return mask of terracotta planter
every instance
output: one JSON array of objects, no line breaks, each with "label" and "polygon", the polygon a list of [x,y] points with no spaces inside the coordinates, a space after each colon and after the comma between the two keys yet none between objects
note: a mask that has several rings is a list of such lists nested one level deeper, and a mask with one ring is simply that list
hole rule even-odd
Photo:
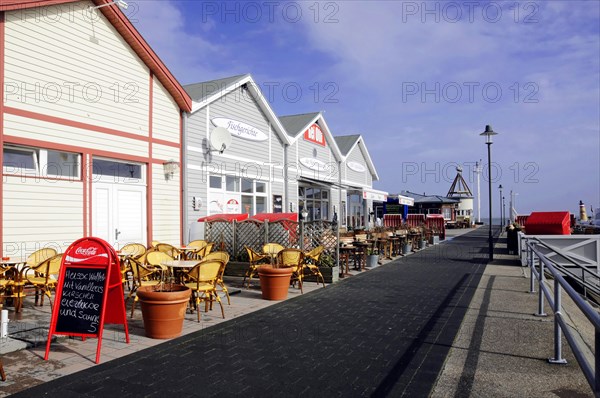
[{"label": "terracotta planter", "polygon": [[138,288],[136,293],[141,305],[143,319],[146,336],[150,338],[163,339],[167,339],[177,337],[181,335],[186,308],[191,295],[191,289],[185,286],[179,285],[170,285],[172,291],[154,291],[154,287],[150,286],[145,286]]},{"label": "terracotta planter", "polygon": [[285,300],[287,297],[291,279],[292,272],[290,268],[274,268],[270,266],[261,266],[258,271],[263,299],[270,300]]}]

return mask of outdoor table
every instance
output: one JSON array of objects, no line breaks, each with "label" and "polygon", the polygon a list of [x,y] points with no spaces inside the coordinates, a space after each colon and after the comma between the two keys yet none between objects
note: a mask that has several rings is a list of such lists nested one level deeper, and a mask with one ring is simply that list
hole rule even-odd
[{"label": "outdoor table", "polygon": [[400,243],[400,237],[392,236],[387,239],[391,241],[391,243],[390,258],[395,255],[399,255],[398,254],[400,251],[399,245]]},{"label": "outdoor table", "polygon": [[182,255],[183,253],[183,260],[188,260],[193,257],[191,256],[193,255],[200,250],[202,249],[196,246],[174,246]]},{"label": "outdoor table", "polygon": [[358,241],[352,242],[355,247],[355,268],[361,271],[365,270],[366,262],[367,249],[369,245],[369,243]]},{"label": "outdoor table", "polygon": [[11,258],[7,259],[2,259],[0,264],[3,266],[8,268],[6,272],[11,274],[12,278],[11,293],[8,297],[14,298],[13,299],[14,306],[17,313],[21,312],[25,295],[24,288],[25,280],[24,282],[23,273],[27,260],[23,259],[14,259]]},{"label": "outdoor table", "polygon": [[[181,278],[183,270],[188,270],[192,268],[199,263],[199,260],[169,260],[161,262],[161,266],[162,265],[175,269],[179,270],[179,281],[175,281],[178,283],[182,283],[183,282]],[[176,274],[174,271],[174,275]]]},{"label": "outdoor table", "polygon": [[351,276],[349,272],[349,260],[350,256],[354,253],[356,247],[352,246],[341,246],[339,247],[340,255],[340,260],[343,258],[345,262],[345,272],[342,264],[340,272],[340,277],[344,277]]}]

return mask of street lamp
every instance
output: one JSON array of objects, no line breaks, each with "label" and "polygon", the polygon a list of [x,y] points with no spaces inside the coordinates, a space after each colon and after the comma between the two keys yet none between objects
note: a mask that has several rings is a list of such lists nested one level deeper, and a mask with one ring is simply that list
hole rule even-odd
[{"label": "street lamp", "polygon": [[479,135],[486,137],[486,141],[488,156],[488,179],[489,201],[489,232],[488,236],[489,252],[489,262],[493,261],[493,251],[492,228],[492,185],[491,158],[491,154],[492,136],[497,134],[490,125],[486,125],[485,131]]},{"label": "street lamp", "polygon": [[501,183],[498,188],[499,188],[500,197],[499,199],[500,217],[500,224],[501,228],[503,224],[503,219],[502,200],[502,196],[503,198],[502,191],[503,188]]},{"label": "street lamp", "polygon": [[505,198],[503,195],[502,199],[503,219],[502,224],[502,228],[505,224],[506,226],[506,219],[505,202]]}]

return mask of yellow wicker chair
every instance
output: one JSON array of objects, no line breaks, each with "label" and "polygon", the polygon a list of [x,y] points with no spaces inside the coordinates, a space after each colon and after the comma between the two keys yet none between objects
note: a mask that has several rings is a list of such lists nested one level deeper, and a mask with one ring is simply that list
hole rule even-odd
[{"label": "yellow wicker chair", "polygon": [[324,277],[320,271],[318,265],[321,256],[324,250],[324,246],[320,245],[309,251],[304,253],[305,257],[305,260],[303,265],[304,267],[303,271],[307,271],[316,276],[317,278],[317,285],[320,276],[324,288],[325,286]]},{"label": "yellow wicker chair", "polygon": [[[129,300],[135,293],[140,286],[153,286],[161,283],[163,276],[163,267],[155,267],[151,265],[145,265],[138,259],[131,258],[130,261],[132,268],[133,277],[132,278],[132,287],[126,300]],[[133,317],[135,306],[138,300],[137,294],[135,295],[131,310],[131,317]]]},{"label": "yellow wicker chair", "polygon": [[250,288],[250,283],[252,278],[257,271],[259,266],[263,264],[265,260],[269,258],[269,255],[259,253],[255,251],[251,248],[247,246],[244,246],[248,254],[249,262],[249,266],[243,278],[242,287],[247,277],[248,281],[247,288]]},{"label": "yellow wicker chair", "polygon": [[224,283],[223,278],[224,273],[227,265],[230,259],[230,257],[228,253],[224,251],[215,251],[217,252],[212,252],[206,255],[201,261],[208,261],[219,260],[223,262],[223,266],[219,273],[219,277],[217,283],[221,288],[221,289],[225,294],[227,298],[228,305],[231,305],[230,301],[230,297],[227,289]]},{"label": "yellow wicker chair", "polygon": [[188,249],[195,249],[192,251],[187,253],[188,259],[196,259],[200,260],[202,256],[205,252],[205,249],[207,245],[207,242],[203,240],[195,240],[190,242],[187,246]]},{"label": "yellow wicker chair", "polygon": [[14,282],[12,277],[10,276],[12,275],[7,275],[7,271],[8,272],[10,273],[11,269],[10,267],[0,266],[0,305],[4,305],[5,295],[6,289],[10,286],[12,286]]},{"label": "yellow wicker chair", "polygon": [[35,299],[35,305],[38,305],[38,300],[41,306],[43,303],[43,299],[44,295],[48,296],[50,300],[51,309],[52,307],[51,292],[57,285],[63,254],[58,254],[44,261],[36,267],[29,268],[27,271],[33,271],[33,273],[24,271],[27,283],[34,286],[36,290]]},{"label": "yellow wicker chair", "polygon": [[[56,250],[52,248],[43,248],[34,252],[28,256],[26,262],[25,267],[22,271],[23,278],[18,278],[13,282],[13,286],[18,284],[21,287],[25,284],[28,274],[33,273],[33,276],[39,276],[36,274],[38,267],[42,266],[45,261],[57,255],[58,254]],[[36,305],[40,292],[38,287],[36,287],[35,298],[36,296]],[[43,304],[43,297],[42,302]]]},{"label": "yellow wicker chair", "polygon": [[145,254],[147,250],[145,246],[141,244],[137,243],[131,243],[124,246],[119,250],[119,254],[125,258],[121,262],[121,267],[122,281],[125,286],[126,283],[130,291],[131,290],[130,277],[133,273],[133,269],[129,258],[138,259]]},{"label": "yellow wicker chair", "polygon": [[222,261],[216,260],[212,260],[210,261],[204,261],[200,262],[189,271],[187,275],[189,280],[185,285],[193,290],[193,299],[195,304],[195,308],[198,313],[198,322],[200,322],[200,312],[199,305],[203,300],[205,303],[205,311],[208,311],[208,305],[210,304],[212,309],[212,302],[217,301],[221,307],[222,317],[225,318],[223,305],[217,292],[217,288],[219,273],[223,265]]},{"label": "yellow wicker chair", "polygon": [[271,260],[271,264],[276,259],[279,252],[285,249],[285,247],[277,243],[268,243],[263,246],[263,254],[268,255]]},{"label": "yellow wicker chair", "polygon": [[181,255],[181,251],[169,244],[164,243],[160,243],[155,247],[157,251],[162,252],[167,254],[174,259],[179,259]]},{"label": "yellow wicker chair", "polygon": [[304,254],[301,250],[293,248],[287,248],[282,250],[277,253],[277,263],[278,267],[287,267],[291,268],[292,272],[292,283],[298,282],[302,294],[303,292],[302,279],[304,258]]},{"label": "yellow wicker chair", "polygon": [[31,254],[27,257],[26,264],[27,268],[32,268],[36,267],[46,260],[58,254],[56,250],[51,248],[44,248],[36,251]]}]

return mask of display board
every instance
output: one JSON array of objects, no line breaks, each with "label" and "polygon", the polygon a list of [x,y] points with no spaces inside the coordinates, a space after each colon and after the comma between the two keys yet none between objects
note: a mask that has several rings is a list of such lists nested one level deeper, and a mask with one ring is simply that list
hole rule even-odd
[{"label": "display board", "polygon": [[123,324],[125,331],[126,342],[130,343],[126,318],[124,297],[119,260],[113,248],[106,242],[101,239],[89,237],[81,239],[75,242],[65,251],[62,260],[46,348],[45,359],[48,360],[52,336],[58,334],[62,335],[98,338],[96,357],[96,363],[99,363],[104,324]]}]

